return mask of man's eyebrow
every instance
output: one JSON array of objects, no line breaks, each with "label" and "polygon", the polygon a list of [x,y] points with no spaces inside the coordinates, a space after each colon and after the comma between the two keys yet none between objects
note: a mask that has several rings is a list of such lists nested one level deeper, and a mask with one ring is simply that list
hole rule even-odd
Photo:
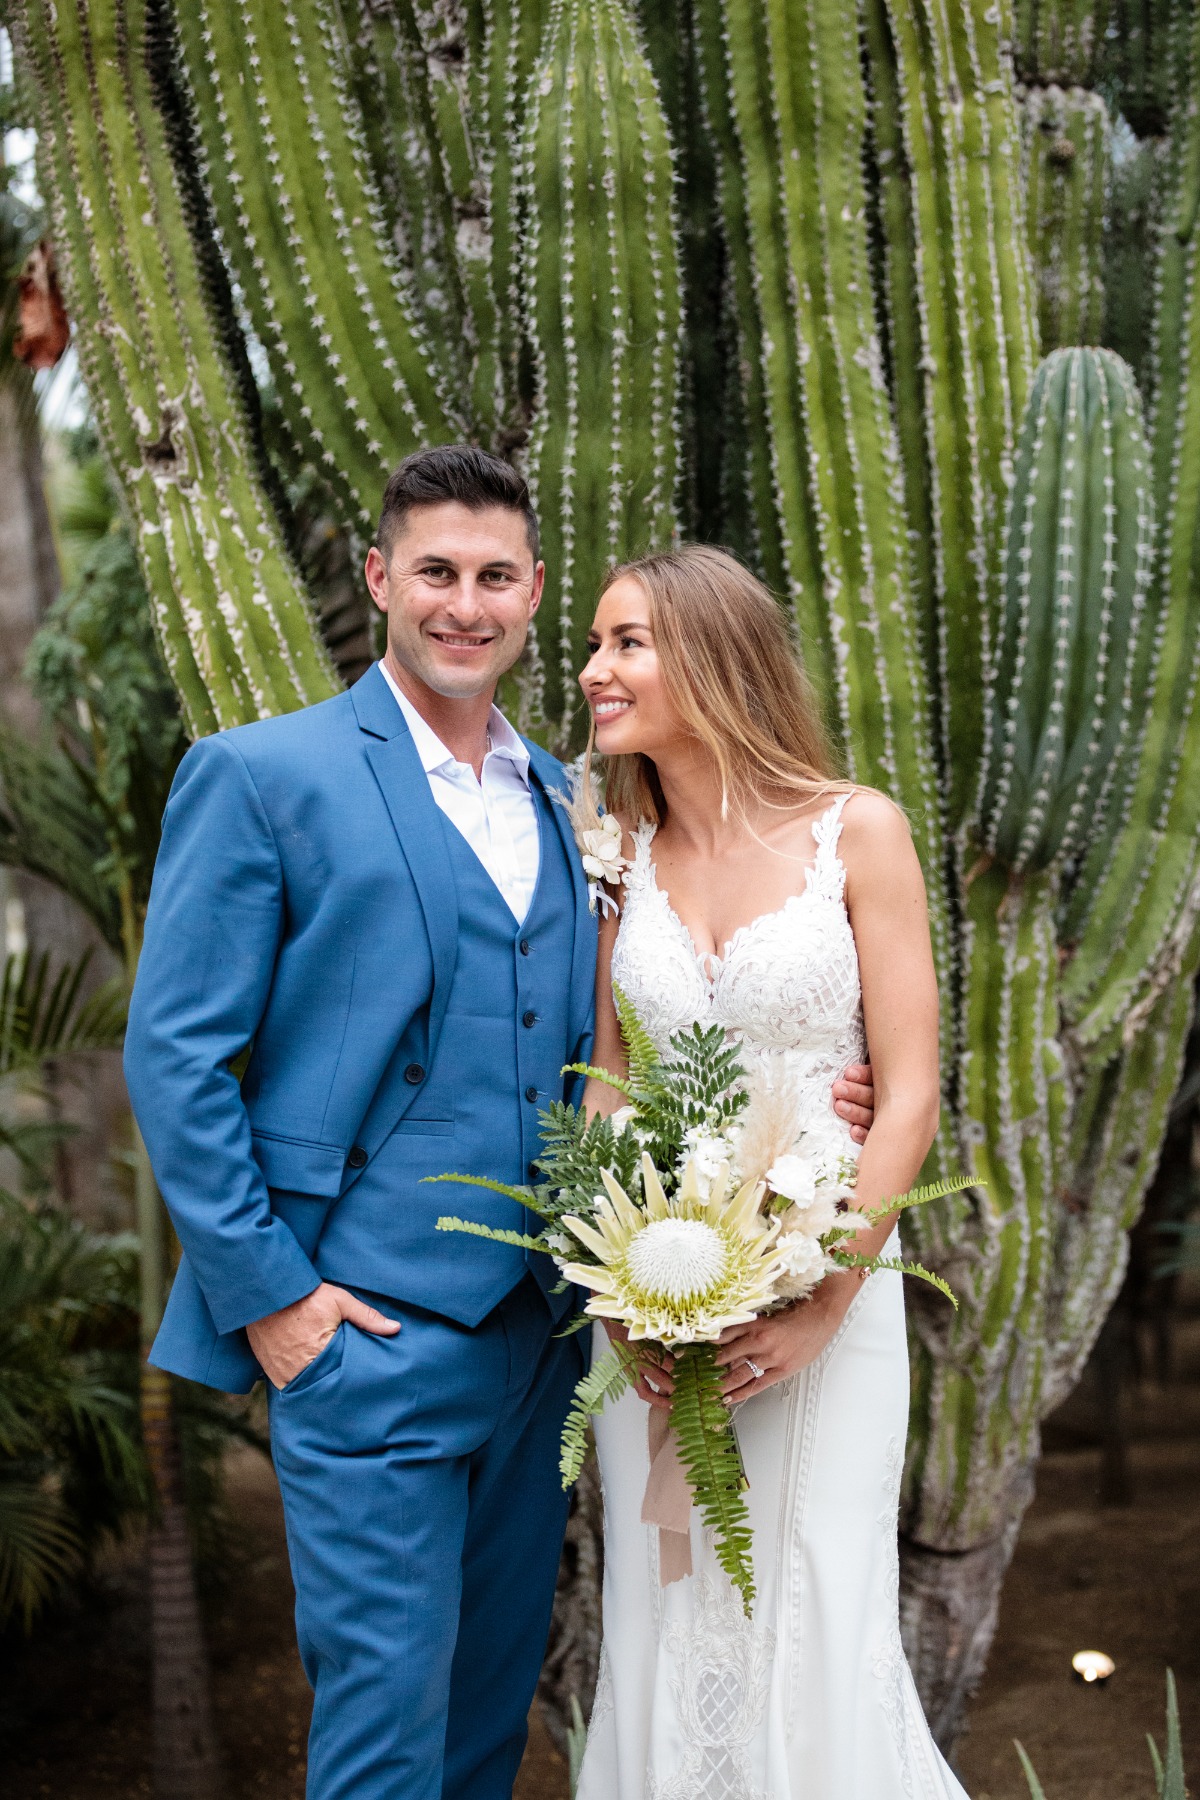
[{"label": "man's eyebrow", "polygon": [[[436,565],[457,568],[459,565],[455,556],[433,552],[420,553],[414,560],[414,566]],[[483,570],[499,569],[521,573],[521,565],[518,561],[504,557],[495,557],[482,565]]]}]

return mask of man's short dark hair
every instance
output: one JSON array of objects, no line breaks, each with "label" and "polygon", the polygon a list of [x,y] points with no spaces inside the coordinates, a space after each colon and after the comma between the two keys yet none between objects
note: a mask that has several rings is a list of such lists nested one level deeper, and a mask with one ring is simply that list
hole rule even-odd
[{"label": "man's short dark hair", "polygon": [[475,511],[497,506],[522,514],[528,543],[535,565],[539,555],[539,528],[525,479],[509,464],[476,447],[467,445],[446,445],[417,451],[403,460],[389,478],[383,496],[375,542],[387,563],[412,508],[455,502]]}]

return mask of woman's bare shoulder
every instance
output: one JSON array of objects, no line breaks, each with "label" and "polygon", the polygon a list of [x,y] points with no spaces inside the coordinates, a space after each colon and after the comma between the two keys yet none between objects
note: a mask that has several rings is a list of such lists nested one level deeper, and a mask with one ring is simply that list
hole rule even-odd
[{"label": "woman's bare shoulder", "polygon": [[843,829],[839,845],[839,853],[849,872],[859,878],[859,883],[878,874],[881,879],[892,878],[901,870],[920,871],[908,818],[901,807],[878,789],[856,786],[851,791],[841,814]]}]

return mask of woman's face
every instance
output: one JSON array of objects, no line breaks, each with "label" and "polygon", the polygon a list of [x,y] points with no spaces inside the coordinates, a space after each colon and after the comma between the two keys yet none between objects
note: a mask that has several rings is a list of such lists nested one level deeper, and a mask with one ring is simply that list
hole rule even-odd
[{"label": "woman's face", "polygon": [[578,679],[594,717],[596,748],[603,756],[640,753],[652,758],[685,735],[681,721],[667,694],[649,620],[649,601],[639,581],[628,575],[615,581],[602,595],[588,639],[589,659]]}]

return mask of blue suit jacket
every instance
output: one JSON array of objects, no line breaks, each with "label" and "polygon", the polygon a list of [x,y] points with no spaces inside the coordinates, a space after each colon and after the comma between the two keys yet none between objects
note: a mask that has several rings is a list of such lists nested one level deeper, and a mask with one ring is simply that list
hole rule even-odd
[{"label": "blue suit jacket", "polygon": [[[390,1069],[432,1060],[453,975],[458,928],[456,891],[436,808],[410,732],[377,666],[350,691],[320,705],[198,741],[180,765],[168,804],[126,1037],[125,1068],[131,1099],[184,1254],[152,1359],[177,1373],[233,1391],[246,1391],[260,1375],[242,1328],[312,1291],[320,1279],[311,1259],[328,1209],[356,1180],[351,1148],[373,1154],[420,1090],[383,1080]],[[581,923],[567,980],[573,1059],[587,1052],[593,998],[595,931],[587,911],[586,885],[563,807],[549,809],[568,846]],[[561,764],[531,743],[531,776],[550,791],[565,784]],[[253,1044],[241,1084],[230,1066]]]}]

